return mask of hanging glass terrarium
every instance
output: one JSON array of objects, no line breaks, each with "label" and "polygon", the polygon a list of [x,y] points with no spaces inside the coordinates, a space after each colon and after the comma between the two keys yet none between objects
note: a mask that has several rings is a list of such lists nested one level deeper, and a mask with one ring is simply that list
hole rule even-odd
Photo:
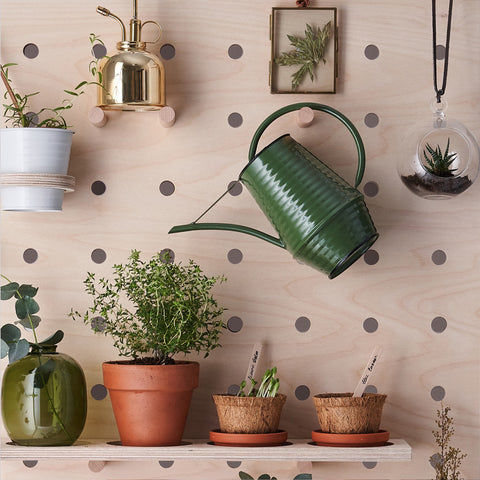
[{"label": "hanging glass terrarium", "polygon": [[473,134],[462,123],[447,119],[446,115],[447,103],[442,97],[445,93],[448,67],[448,60],[453,1],[450,0],[448,19],[442,88],[438,88],[437,83],[436,9],[436,0],[432,0],[433,57],[434,61],[434,88],[437,95],[432,102],[433,119],[422,124],[415,125],[414,130],[408,133],[405,143],[408,155],[401,158],[397,166],[398,172],[403,183],[414,193],[422,198],[433,199],[447,199],[457,196],[470,187],[478,176],[480,163],[480,148]]}]

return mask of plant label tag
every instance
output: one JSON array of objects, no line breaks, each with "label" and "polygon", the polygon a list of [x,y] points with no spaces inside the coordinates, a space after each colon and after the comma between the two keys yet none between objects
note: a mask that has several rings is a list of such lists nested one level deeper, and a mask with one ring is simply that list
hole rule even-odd
[{"label": "plant label tag", "polygon": [[378,363],[379,358],[382,350],[381,346],[375,346],[365,367],[363,371],[359,381],[353,393],[353,397],[361,397],[367,385],[373,374],[375,368]]},{"label": "plant label tag", "polygon": [[260,356],[262,348],[262,344],[260,343],[256,343],[253,348],[249,364],[246,375],[246,381],[248,381],[254,378],[256,370]]}]

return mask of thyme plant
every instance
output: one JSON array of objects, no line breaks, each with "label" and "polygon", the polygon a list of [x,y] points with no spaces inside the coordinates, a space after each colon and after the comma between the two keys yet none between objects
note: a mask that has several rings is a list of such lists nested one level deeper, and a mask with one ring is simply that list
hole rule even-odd
[{"label": "thyme plant", "polygon": [[306,23],[305,38],[294,35],[286,35],[294,49],[288,52],[283,52],[280,57],[275,58],[275,62],[281,66],[287,66],[300,65],[299,70],[292,74],[292,82],[291,86],[292,90],[296,90],[308,72],[312,83],[315,77],[315,68],[321,60],[325,65],[326,61],[324,57],[326,48],[331,34],[331,20],[323,28],[312,26]]},{"label": "thyme plant", "polygon": [[451,168],[452,164],[457,159],[457,152],[449,153],[450,143],[450,137],[448,139],[445,151],[442,153],[441,147],[439,145],[434,149],[431,145],[427,143],[423,152],[425,163],[425,168],[432,174],[442,177],[450,177],[455,175],[452,173],[458,169]]},{"label": "thyme plant", "polygon": [[[88,81],[84,80],[71,90],[64,90],[64,93],[68,96],[59,106],[52,108],[45,107],[35,112],[30,110],[29,104],[32,98],[39,94],[39,92],[24,94],[19,93],[12,85],[12,81],[10,75],[10,67],[18,65],[15,63],[7,63],[0,66],[0,75],[5,88],[5,92],[3,98],[10,102],[3,104],[4,111],[3,115],[8,126],[26,128],[30,127],[67,129],[69,127],[63,115],[73,107],[73,99],[85,93],[84,87],[91,85],[98,85],[103,88],[101,72],[97,69],[98,59],[90,61],[89,67],[90,73],[97,80],[93,81]],[[103,44],[99,37],[92,33],[88,36],[92,46],[97,42]]]},{"label": "thyme plant", "polygon": [[442,403],[440,410],[437,410],[437,416],[435,420],[437,430],[432,430],[436,445],[441,450],[430,457],[430,463],[435,470],[436,474],[435,480],[460,480],[460,475],[459,469],[463,460],[467,456],[461,450],[450,445],[451,438],[453,437],[455,431],[453,425],[453,418],[449,415],[450,407],[444,407]]},{"label": "thyme plant", "polygon": [[210,351],[220,346],[219,341],[220,334],[225,325],[221,319],[224,308],[219,306],[211,291],[216,283],[225,281],[224,276],[210,277],[204,275],[199,265],[192,260],[186,265],[174,262],[169,252],[165,251],[156,254],[148,261],[141,260],[139,251],[133,249],[127,262],[113,266],[113,279],[99,278],[93,273],[88,273],[84,282],[86,291],[93,299],[93,305],[83,314],[72,310],[70,316],[75,319],[81,318],[96,331],[111,336],[120,355],[133,358],[133,363],[156,364],[170,364],[175,363],[173,356],[180,353],[204,352],[206,358]]},{"label": "thyme plant", "polygon": [[245,397],[245,396],[252,397],[275,397],[278,391],[280,384],[279,379],[275,377],[278,368],[274,366],[272,369],[267,369],[262,378],[260,385],[257,390],[255,387],[257,383],[255,379],[251,378],[251,384],[248,393],[245,393],[246,382],[247,381],[243,380],[240,385],[240,389],[236,396]]}]

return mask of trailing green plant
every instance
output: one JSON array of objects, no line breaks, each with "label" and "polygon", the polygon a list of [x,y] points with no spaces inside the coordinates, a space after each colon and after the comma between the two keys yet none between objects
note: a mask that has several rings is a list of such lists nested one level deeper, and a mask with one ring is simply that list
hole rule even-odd
[{"label": "trailing green plant", "polygon": [[256,380],[252,378],[250,379],[251,383],[248,393],[244,391],[247,382],[244,380],[241,382],[239,391],[236,396],[245,397],[245,396],[252,397],[275,397],[279,389],[280,384],[280,380],[275,376],[277,372],[277,367],[274,366],[272,369],[267,369],[264,374],[258,388],[258,389],[254,387],[258,384]]},{"label": "trailing green plant", "polygon": [[294,49],[288,52],[283,52],[279,57],[275,58],[275,62],[281,66],[287,66],[300,65],[299,70],[292,74],[292,82],[291,86],[292,90],[296,90],[308,72],[312,83],[315,78],[315,69],[320,61],[327,62],[324,57],[326,48],[331,35],[331,20],[321,28],[306,24],[305,36],[304,38],[294,35],[286,35]]},{"label": "trailing green plant", "polygon": [[[297,475],[296,475],[293,480],[312,480],[312,474],[302,473]],[[240,480],[255,480],[254,477],[243,471],[238,471]],[[276,480],[278,479],[274,476],[269,476],[271,475],[265,473],[260,475],[257,480]]]},{"label": "trailing green plant", "polygon": [[457,158],[457,152],[449,153],[450,143],[450,138],[448,138],[447,145],[443,154],[441,148],[438,144],[435,150],[431,145],[427,143],[423,152],[424,159],[426,163],[424,165],[428,172],[441,177],[450,177],[455,175],[452,173],[458,169],[451,168],[452,164]]},{"label": "trailing green plant", "polygon": [[[19,93],[12,85],[12,81],[10,77],[10,67],[18,65],[15,63],[7,63],[0,66],[0,74],[6,91],[5,92],[3,98],[10,101],[3,104],[5,122],[13,127],[23,127],[52,128],[67,129],[69,126],[64,117],[65,112],[73,107],[73,99],[85,93],[84,87],[91,85],[98,85],[103,88],[101,72],[98,71],[97,65],[99,60],[95,59],[90,62],[89,67],[90,72],[95,79],[94,81],[83,80],[73,90],[64,90],[64,93],[68,96],[59,106],[52,108],[45,107],[35,112],[31,111],[29,104],[31,98],[39,94],[39,92],[24,94]],[[97,42],[103,44],[99,37],[92,33],[89,37],[91,45]]]},{"label": "trailing green plant", "polygon": [[140,260],[140,251],[132,250],[127,263],[113,265],[113,279],[97,278],[94,273],[88,273],[84,283],[86,291],[93,299],[93,305],[83,314],[72,310],[69,315],[75,319],[81,318],[96,331],[111,336],[120,355],[132,358],[134,363],[162,364],[175,363],[173,356],[180,353],[203,352],[206,358],[210,351],[220,346],[219,342],[220,334],[225,325],[221,319],[224,308],[219,306],[211,291],[215,284],[226,280],[224,276],[209,277],[204,274],[199,265],[192,260],[186,265],[174,262],[168,250],[155,254],[149,261]]},{"label": "trailing green plant", "polygon": [[436,411],[436,417],[435,422],[438,430],[432,430],[436,445],[441,450],[430,457],[430,463],[435,470],[436,474],[435,480],[460,480],[460,474],[459,469],[463,460],[467,455],[461,452],[461,450],[450,445],[450,442],[455,432],[453,425],[453,419],[449,414],[451,407],[444,407],[442,402],[441,409]]},{"label": "trailing green plant", "polygon": [[[34,298],[38,292],[38,288],[28,284],[24,284],[20,285],[16,282],[11,282],[7,277],[2,274],[1,277],[9,283],[1,286],[1,300],[15,299],[15,312],[18,319],[14,324],[8,323],[4,324],[1,328],[1,359],[8,355],[10,364],[24,357],[29,353],[31,347],[41,348],[42,346],[57,345],[63,338],[64,334],[62,330],[57,330],[54,334],[39,342],[37,337],[36,330],[41,320],[37,314],[40,308],[38,304]],[[34,339],[33,343],[23,338],[20,330],[17,325],[21,325],[26,330],[31,330]]]}]

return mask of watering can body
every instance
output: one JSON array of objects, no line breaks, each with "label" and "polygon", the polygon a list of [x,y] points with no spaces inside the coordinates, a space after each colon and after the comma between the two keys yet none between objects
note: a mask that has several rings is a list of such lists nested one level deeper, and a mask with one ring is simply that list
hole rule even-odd
[{"label": "watering can body", "polygon": [[351,186],[331,169],[289,135],[282,135],[256,155],[258,140],[263,132],[272,121],[285,113],[307,106],[332,114],[343,122],[351,132],[356,142],[359,155],[356,186],[360,183],[365,168],[363,143],[354,126],[339,112],[326,106],[314,103],[301,103],[288,106],[275,112],[265,120],[254,135],[249,154],[250,161],[240,174],[239,179],[248,189],[279,235],[278,239],[256,229],[240,225],[219,223],[195,223],[173,227],[169,233],[193,230],[231,230],[252,235],[286,249],[299,261],[325,273],[331,278],[336,277],[363,255],[377,239],[378,235],[361,193]]}]

